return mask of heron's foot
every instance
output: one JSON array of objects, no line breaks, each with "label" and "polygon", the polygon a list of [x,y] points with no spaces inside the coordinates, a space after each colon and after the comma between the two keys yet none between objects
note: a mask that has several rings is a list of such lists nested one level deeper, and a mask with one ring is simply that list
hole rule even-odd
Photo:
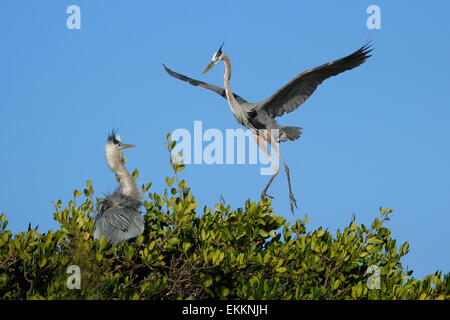
[{"label": "heron's foot", "polygon": [[263,191],[261,195],[261,199],[265,199],[268,198],[273,199],[273,196],[271,196],[267,194],[266,195],[266,191]]},{"label": "heron's foot", "polygon": [[298,208],[296,200],[293,195],[292,192],[289,192],[290,201],[291,211],[293,214],[294,212],[294,204],[296,209]]}]

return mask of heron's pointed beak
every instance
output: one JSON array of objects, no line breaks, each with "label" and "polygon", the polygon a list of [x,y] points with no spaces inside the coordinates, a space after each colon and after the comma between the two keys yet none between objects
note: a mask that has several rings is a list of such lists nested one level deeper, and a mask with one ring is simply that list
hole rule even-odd
[{"label": "heron's pointed beak", "polygon": [[135,145],[129,144],[122,144],[120,147],[120,149],[132,148],[136,146]]},{"label": "heron's pointed beak", "polygon": [[208,71],[215,65],[213,61],[210,62],[210,63],[202,73],[204,74],[205,73]]}]

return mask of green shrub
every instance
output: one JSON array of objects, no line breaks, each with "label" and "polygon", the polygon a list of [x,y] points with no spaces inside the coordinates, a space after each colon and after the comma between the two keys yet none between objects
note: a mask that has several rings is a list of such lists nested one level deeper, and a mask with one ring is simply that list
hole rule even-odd
[{"label": "green shrub", "polygon": [[[55,203],[54,219],[60,223],[60,230],[41,233],[34,229],[14,235],[7,228],[6,215],[0,216],[0,299],[268,299],[450,299],[450,276],[437,272],[420,281],[411,277],[412,271],[404,270],[400,261],[409,251],[407,242],[398,246],[386,225],[392,210],[380,208],[380,216],[369,226],[357,224],[354,217],[344,229],[333,234],[322,228],[307,232],[307,217],[292,224],[274,214],[270,200],[263,200],[257,203],[248,200],[243,208],[233,209],[221,202],[214,207],[200,209],[186,181],[178,179],[178,174],[185,166],[171,158],[171,165],[175,173],[174,177],[166,179],[167,188],[161,193],[150,193],[151,184],[143,185],[142,190],[146,195],[144,215],[146,227],[143,235],[114,247],[109,246],[103,238],[98,241],[92,239],[93,218],[101,200],[95,197],[92,183],[88,181],[83,191],[74,190],[74,198],[64,208],[60,200]],[[69,289],[67,283],[73,276],[66,272],[71,264],[80,267],[80,289]],[[380,290],[367,285],[370,275],[366,272],[371,265],[380,270]],[[166,147],[171,151],[175,143],[167,143]],[[136,169],[133,174],[136,178],[138,174]]]}]

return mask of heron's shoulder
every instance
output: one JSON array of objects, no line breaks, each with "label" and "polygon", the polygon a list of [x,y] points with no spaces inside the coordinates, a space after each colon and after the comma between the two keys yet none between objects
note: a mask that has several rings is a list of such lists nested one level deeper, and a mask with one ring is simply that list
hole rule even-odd
[{"label": "heron's shoulder", "polygon": [[259,104],[257,103],[245,102],[240,104],[242,108],[247,110],[248,108],[248,110],[253,109]]},{"label": "heron's shoulder", "polygon": [[243,111],[247,113],[251,113],[257,110],[258,103],[250,103],[246,102],[244,103],[239,103],[239,110]]}]

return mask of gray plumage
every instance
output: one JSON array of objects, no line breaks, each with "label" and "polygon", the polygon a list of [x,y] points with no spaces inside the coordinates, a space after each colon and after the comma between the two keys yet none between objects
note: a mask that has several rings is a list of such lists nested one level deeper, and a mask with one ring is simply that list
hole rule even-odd
[{"label": "gray plumage", "polygon": [[238,122],[253,132],[258,145],[263,149],[275,168],[275,172],[262,193],[261,198],[267,197],[266,191],[278,172],[278,167],[268,153],[263,141],[268,141],[277,152],[285,167],[289,185],[289,193],[292,213],[296,201],[292,193],[289,173],[289,169],[280,154],[276,143],[298,139],[302,133],[302,128],[294,126],[280,126],[275,119],[285,113],[289,113],[296,109],[305,102],[325,79],[354,68],[365,62],[372,50],[370,43],[366,43],[359,49],[345,57],[306,71],[300,74],[264,101],[256,103],[250,103],[238,95],[232,92],[229,83],[231,76],[231,65],[229,57],[222,50],[222,46],[214,54],[210,63],[203,73],[209,70],[222,60],[225,65],[224,88],[193,79],[173,71],[162,64],[168,74],[180,80],[188,82],[192,85],[202,87],[212,91],[227,99],[232,113]]},{"label": "gray plumage", "polygon": [[107,241],[114,245],[132,238],[134,238],[142,234],[144,230],[144,222],[139,208],[142,204],[139,191],[134,180],[125,167],[120,157],[120,150],[133,147],[133,145],[128,145],[121,142],[120,136],[113,131],[109,136],[105,146],[105,157],[109,168],[118,175],[119,183],[119,188],[111,194],[108,195],[103,199],[100,211],[95,218],[93,227],[94,239],[98,239],[103,235]]}]

